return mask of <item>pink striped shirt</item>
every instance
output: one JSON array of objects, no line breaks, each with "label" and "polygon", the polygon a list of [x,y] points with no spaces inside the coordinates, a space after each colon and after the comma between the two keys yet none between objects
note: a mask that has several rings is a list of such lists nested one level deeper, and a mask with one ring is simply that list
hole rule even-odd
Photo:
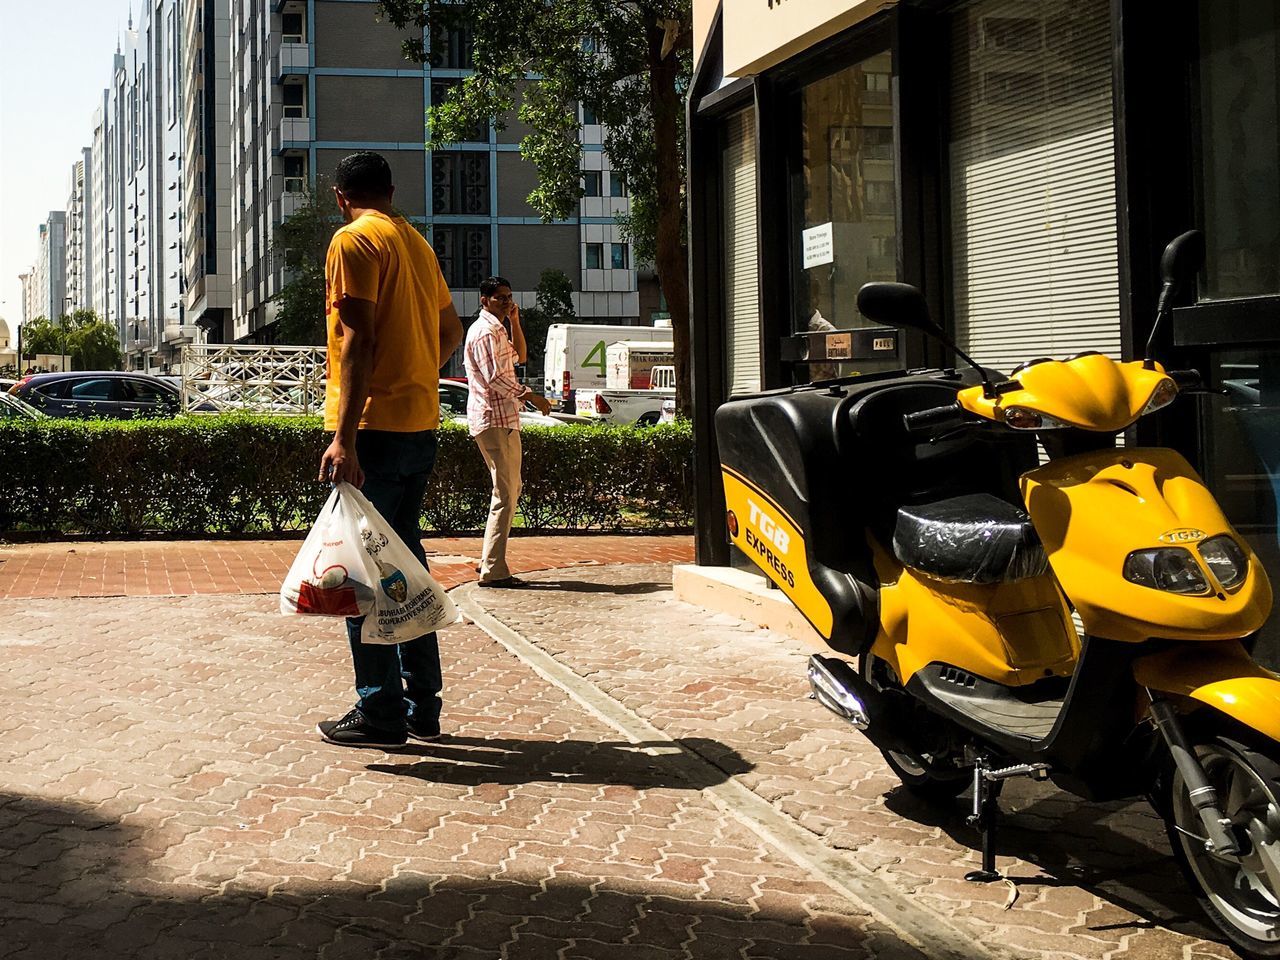
[{"label": "pink striped shirt", "polygon": [[490,428],[520,429],[520,397],[525,388],[517,379],[515,371],[516,354],[501,321],[486,310],[482,310],[468,330],[464,350],[464,362],[469,391],[467,414],[470,435],[475,436]]}]

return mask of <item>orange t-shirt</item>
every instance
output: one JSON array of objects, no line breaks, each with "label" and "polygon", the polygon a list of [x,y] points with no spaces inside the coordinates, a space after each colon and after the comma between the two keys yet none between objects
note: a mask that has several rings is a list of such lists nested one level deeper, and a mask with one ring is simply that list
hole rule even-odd
[{"label": "orange t-shirt", "polygon": [[369,396],[359,426],[363,429],[409,432],[436,429],[439,424],[439,313],[452,299],[432,248],[418,231],[404,219],[368,211],[352,222],[340,228],[331,240],[326,258],[327,348],[328,365],[325,408],[326,430],[337,430],[341,369],[342,328],[337,305],[347,296],[375,303],[375,345]]}]

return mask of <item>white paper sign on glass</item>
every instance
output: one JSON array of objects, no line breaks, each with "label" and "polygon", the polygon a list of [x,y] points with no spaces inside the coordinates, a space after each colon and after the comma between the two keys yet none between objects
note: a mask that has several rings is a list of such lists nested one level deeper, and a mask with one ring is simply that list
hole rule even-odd
[{"label": "white paper sign on glass", "polygon": [[802,256],[803,268],[806,269],[834,262],[833,223],[827,223],[802,230]]}]

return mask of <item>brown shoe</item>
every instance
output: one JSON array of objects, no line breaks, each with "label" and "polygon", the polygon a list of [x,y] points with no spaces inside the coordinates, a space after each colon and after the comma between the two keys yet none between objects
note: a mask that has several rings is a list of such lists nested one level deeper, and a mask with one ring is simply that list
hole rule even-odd
[{"label": "brown shoe", "polygon": [[515,576],[508,576],[508,577],[490,581],[479,581],[479,586],[484,587],[509,588],[516,588],[528,586],[528,581],[519,578]]}]

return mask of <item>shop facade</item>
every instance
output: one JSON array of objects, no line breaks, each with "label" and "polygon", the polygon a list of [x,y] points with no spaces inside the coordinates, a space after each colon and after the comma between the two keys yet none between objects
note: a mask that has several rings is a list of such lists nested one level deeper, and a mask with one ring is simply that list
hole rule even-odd
[{"label": "shop facade", "polygon": [[1280,576],[1277,516],[1280,474],[1280,4],[1250,0],[1172,0],[1156,12],[1139,0],[822,0],[695,0],[696,68],[689,104],[694,400],[698,492],[697,555],[699,565],[731,566],[714,426],[714,409],[731,397],[849,374],[952,363],[938,346],[917,334],[883,329],[859,316],[854,296],[865,281],[900,280],[921,287],[936,317],[977,361],[1005,372],[1023,361],[1095,350],[1126,360],[1143,351],[1154,316],[1162,248],[1192,226],[1204,230],[1208,254],[1196,294],[1161,332],[1158,354],[1173,364],[1199,368],[1217,393],[1187,400],[1138,426],[1125,442],[1175,446],[1191,459],[1274,575]]}]

